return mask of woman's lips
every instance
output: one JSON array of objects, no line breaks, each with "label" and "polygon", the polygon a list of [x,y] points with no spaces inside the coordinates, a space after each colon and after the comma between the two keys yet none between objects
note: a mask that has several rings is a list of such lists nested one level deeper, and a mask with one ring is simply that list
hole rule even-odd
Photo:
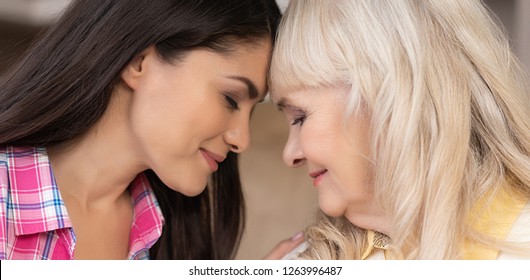
[{"label": "woman's lips", "polygon": [[313,185],[316,187],[320,182],[325,174],[327,173],[327,169],[322,170],[313,172],[312,172],[308,175],[313,178]]},{"label": "woman's lips", "polygon": [[212,171],[213,172],[217,171],[218,167],[218,162],[222,162],[225,158],[204,149],[200,149],[200,150],[202,154],[209,166]]}]

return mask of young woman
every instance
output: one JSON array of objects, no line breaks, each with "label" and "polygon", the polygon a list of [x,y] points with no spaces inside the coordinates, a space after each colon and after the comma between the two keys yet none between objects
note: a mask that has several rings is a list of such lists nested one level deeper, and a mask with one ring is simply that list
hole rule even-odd
[{"label": "young woman", "polygon": [[306,165],[319,196],[319,206],[323,213],[318,221],[306,231],[308,248],[298,257],[324,259],[376,259],[380,258],[417,259],[487,259],[530,258],[530,99],[516,60],[505,37],[481,2],[476,0],[413,1],[409,0],[347,0],[327,1],[291,0],[282,20],[271,64],[271,93],[274,101],[285,114],[291,126],[289,138],[284,151],[284,161],[291,167]]},{"label": "young woman", "polygon": [[97,1],[75,1],[26,56],[1,82],[0,93],[0,259],[225,259],[233,257],[238,245],[244,221],[244,209],[236,156],[249,145],[249,116],[254,105],[264,97],[269,60],[280,12],[274,0],[204,1],[187,0],[149,1],[142,0],[126,1],[101,0]]}]

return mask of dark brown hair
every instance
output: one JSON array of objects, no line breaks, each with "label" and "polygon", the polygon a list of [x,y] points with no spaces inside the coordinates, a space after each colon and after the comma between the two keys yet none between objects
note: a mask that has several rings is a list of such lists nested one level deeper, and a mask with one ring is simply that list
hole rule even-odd
[{"label": "dark brown hair", "polygon": [[[0,82],[0,145],[46,147],[82,135],[97,122],[107,108],[114,85],[118,82],[120,73],[130,60],[148,47],[154,45],[162,58],[168,61],[177,59],[191,50],[199,48],[208,48],[221,53],[230,51],[234,44],[255,42],[265,38],[274,39],[281,14],[274,0],[160,0],[156,1],[140,0],[121,1],[117,0],[80,0],[72,3],[56,24],[49,29],[27,54]],[[237,164],[237,155],[231,153],[213,176],[211,185],[197,197],[188,197],[173,191],[163,184],[152,170],[145,171],[156,195],[166,221],[161,238],[153,246],[150,251],[151,259],[227,259],[233,257],[239,244],[244,222],[244,204]]]}]

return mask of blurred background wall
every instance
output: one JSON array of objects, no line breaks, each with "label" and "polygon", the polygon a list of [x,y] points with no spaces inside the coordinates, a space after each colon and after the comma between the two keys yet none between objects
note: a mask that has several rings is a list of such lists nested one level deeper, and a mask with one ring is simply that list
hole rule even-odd
[{"label": "blurred background wall", "polygon": [[[316,194],[305,169],[287,169],[281,159],[283,145],[287,139],[288,127],[284,117],[270,103],[266,102],[257,106],[251,124],[251,147],[241,158],[241,171],[247,205],[247,225],[237,259],[258,259],[263,257],[281,240],[289,237],[304,228],[311,220],[317,208]],[[0,0],[0,77],[11,63],[17,60],[35,37],[54,21],[71,0]],[[504,25],[513,43],[513,48],[527,69],[530,69],[530,0],[484,0],[496,14]],[[288,0],[277,0],[282,10],[288,5]]]}]

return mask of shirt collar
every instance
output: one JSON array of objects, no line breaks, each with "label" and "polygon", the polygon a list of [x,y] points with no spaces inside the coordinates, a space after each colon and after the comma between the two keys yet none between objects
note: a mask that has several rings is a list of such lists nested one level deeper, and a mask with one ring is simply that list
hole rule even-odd
[{"label": "shirt collar", "polygon": [[13,218],[16,235],[23,235],[49,231],[72,226],[65,206],[53,176],[47,154],[45,148],[24,148],[6,147],[6,154],[7,165],[10,188],[10,193],[8,205],[13,209]]},{"label": "shirt collar", "polygon": [[130,259],[135,258],[136,254],[142,253],[142,251],[150,248],[158,239],[161,235],[163,226],[165,221],[157,200],[156,197],[148,180],[144,173],[140,173],[131,184],[130,190],[133,201],[134,212],[133,223],[131,228],[129,245]]},{"label": "shirt collar", "polygon": [[390,237],[382,233],[375,231],[371,230],[367,230],[367,237],[368,245],[365,250],[361,256],[361,259],[364,260],[368,258],[376,249],[386,250],[391,243]]},{"label": "shirt collar", "polygon": [[[473,230],[477,231],[478,233],[497,240],[505,240],[512,227],[529,199],[510,191],[505,188],[501,188],[493,197],[487,195],[477,203],[470,213],[468,220]],[[464,259],[496,259],[499,253],[499,249],[468,239],[464,243]]]},{"label": "shirt collar", "polygon": [[[9,182],[11,191],[8,204],[14,211],[13,217],[16,235],[25,235],[72,227],[65,205],[55,181],[47,153],[45,148],[24,148],[6,147],[6,157]],[[133,205],[133,223],[131,229],[129,246],[131,254],[135,254],[142,249],[149,248],[156,242],[161,235],[164,219],[156,197],[144,173],[138,175],[131,184],[130,189]]]},{"label": "shirt collar", "polygon": [[[472,228],[481,234],[497,240],[505,240],[512,226],[528,201],[528,199],[502,188],[498,192],[490,201],[486,198],[479,201],[472,210],[468,220],[472,223]],[[498,249],[466,238],[464,245],[464,259],[496,259],[500,250]],[[362,255],[361,259],[366,259],[374,253],[376,249],[386,250],[391,243],[391,239],[383,233],[367,230],[367,239],[368,245]]]}]

